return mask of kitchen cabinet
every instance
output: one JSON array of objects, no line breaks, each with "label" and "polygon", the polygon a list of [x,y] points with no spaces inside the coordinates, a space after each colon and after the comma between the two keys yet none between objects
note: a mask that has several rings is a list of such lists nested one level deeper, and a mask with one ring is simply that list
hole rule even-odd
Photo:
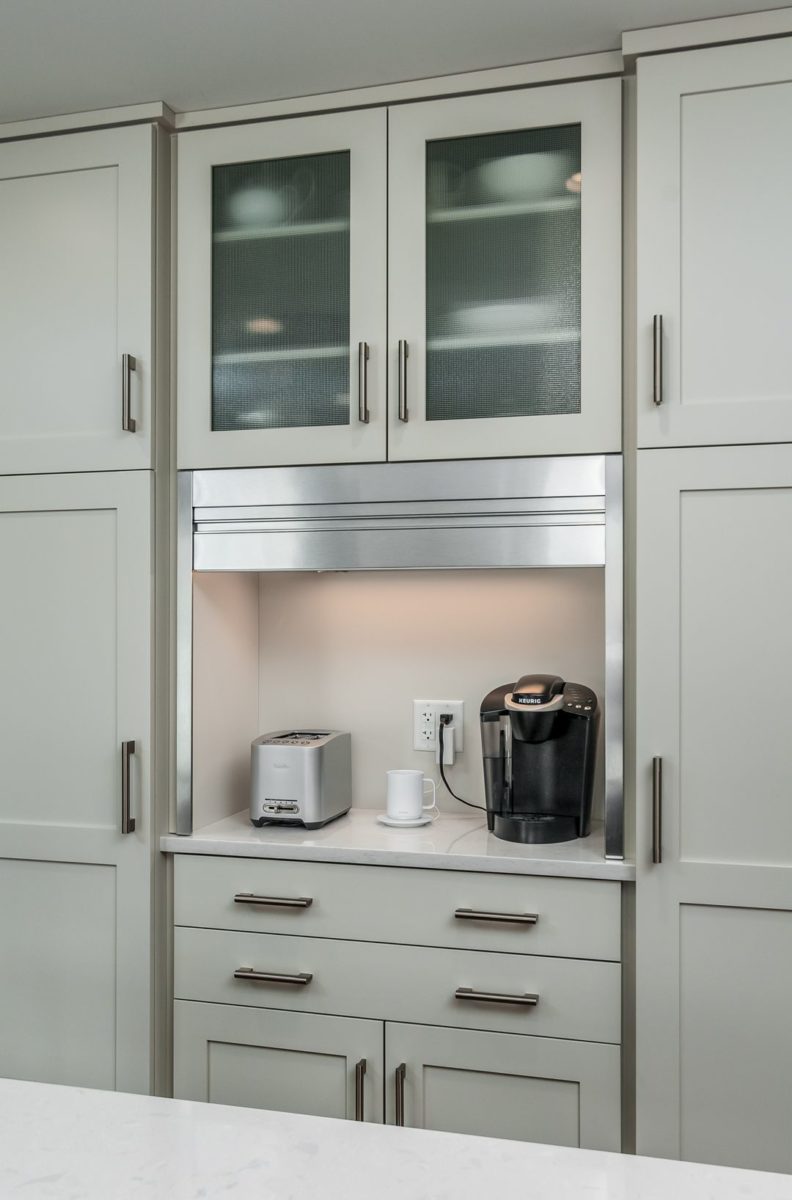
[{"label": "kitchen cabinet", "polygon": [[422,459],[607,452],[621,449],[621,141],[621,84],[617,79],[402,105],[389,113],[389,459]]},{"label": "kitchen cabinet", "polygon": [[639,451],[637,535],[637,1147],[638,1153],[778,1171],[792,1171],[789,1014],[792,1009],[792,807],[789,802],[792,756],[784,683],[792,672],[792,563],[788,538],[792,514],[792,445]]},{"label": "kitchen cabinet", "polygon": [[145,1093],[150,1085],[151,774],[153,761],[152,682],[152,482],[148,472],[0,477],[0,557],[4,577],[0,593],[0,955],[0,1076]]},{"label": "kitchen cabinet", "polygon": [[[174,876],[174,1093],[177,1097],[351,1117],[362,1085],[365,1090],[365,1119],[602,1149],[620,1148],[621,992],[619,885],[612,882],[351,864],[176,854]],[[529,905],[536,915],[537,953],[525,951],[526,924],[513,919]],[[464,900],[481,908],[479,919],[455,921],[455,906]],[[573,928],[575,912],[589,936],[587,958]],[[363,1057],[367,1064],[364,1084],[355,1069]],[[408,944],[409,927],[427,944]],[[376,918],[371,921],[360,908],[360,895]],[[413,894],[418,897],[420,916],[412,911]]]},{"label": "kitchen cabinet", "polygon": [[385,388],[386,338],[386,111],[375,109],[188,133],[178,141],[178,458],[181,468],[384,460],[386,439]]},{"label": "kitchen cabinet", "polygon": [[792,245],[787,199],[792,173],[789,157],[782,152],[792,132],[792,38],[640,58],[637,68],[637,368],[638,444],[643,447],[792,441],[792,394],[787,347],[792,314],[792,288],[788,268]]},{"label": "kitchen cabinet", "polygon": [[189,468],[618,451],[621,445],[620,186],[621,83],[603,80],[193,132],[178,138],[178,389],[179,467]]},{"label": "kitchen cabinet", "polygon": [[131,469],[152,467],[154,411],[154,288],[156,149],[157,129],[143,125],[0,144],[0,474]]},{"label": "kitchen cabinet", "polygon": [[620,1150],[620,1050],[617,1046],[432,1027],[388,1022],[386,1026],[386,1121],[412,1127],[604,1150]]},{"label": "kitchen cabinet", "polygon": [[383,1121],[383,1030],[380,1022],[348,1018],[179,1001],[175,1003],[174,1094],[182,1098],[344,1119]]}]

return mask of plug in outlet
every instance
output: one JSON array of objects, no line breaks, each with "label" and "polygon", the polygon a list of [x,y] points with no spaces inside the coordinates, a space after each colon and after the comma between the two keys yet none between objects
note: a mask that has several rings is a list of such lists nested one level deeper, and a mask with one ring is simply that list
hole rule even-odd
[{"label": "plug in outlet", "polygon": [[438,732],[439,718],[441,713],[449,713],[452,717],[451,725],[454,729],[454,749],[457,754],[463,749],[463,728],[464,702],[460,700],[413,700],[413,746],[414,750],[436,753],[438,746]]}]

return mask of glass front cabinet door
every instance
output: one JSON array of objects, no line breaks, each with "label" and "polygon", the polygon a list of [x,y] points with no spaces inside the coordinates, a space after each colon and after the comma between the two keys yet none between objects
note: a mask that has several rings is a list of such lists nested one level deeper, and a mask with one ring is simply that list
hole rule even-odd
[{"label": "glass front cabinet door", "polygon": [[179,466],[188,468],[383,460],[386,452],[386,110],[376,109],[181,134],[178,145],[178,362]]},{"label": "glass front cabinet door", "polygon": [[621,94],[619,81],[611,79],[428,102],[391,109],[389,119],[389,458],[408,459],[603,452],[621,449]]}]

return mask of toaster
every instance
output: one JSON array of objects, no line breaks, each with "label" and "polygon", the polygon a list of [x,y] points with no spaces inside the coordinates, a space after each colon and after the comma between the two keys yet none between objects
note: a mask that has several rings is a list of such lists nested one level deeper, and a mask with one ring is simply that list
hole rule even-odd
[{"label": "toaster", "polygon": [[261,735],[253,741],[251,747],[251,820],[256,827],[271,823],[304,825],[307,829],[316,829],[347,812],[351,806],[351,735],[347,732],[332,730],[281,730]]}]

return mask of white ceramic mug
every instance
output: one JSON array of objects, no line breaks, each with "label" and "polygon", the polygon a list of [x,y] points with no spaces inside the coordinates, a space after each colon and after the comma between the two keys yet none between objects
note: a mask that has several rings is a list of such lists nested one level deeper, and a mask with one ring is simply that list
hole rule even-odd
[{"label": "white ceramic mug", "polygon": [[[421,770],[404,769],[386,771],[386,807],[387,815],[391,820],[412,821],[417,820],[422,816],[437,811],[436,800],[436,787],[434,781],[425,777]],[[432,802],[425,806],[423,802],[425,785],[430,785],[432,792]]]}]

